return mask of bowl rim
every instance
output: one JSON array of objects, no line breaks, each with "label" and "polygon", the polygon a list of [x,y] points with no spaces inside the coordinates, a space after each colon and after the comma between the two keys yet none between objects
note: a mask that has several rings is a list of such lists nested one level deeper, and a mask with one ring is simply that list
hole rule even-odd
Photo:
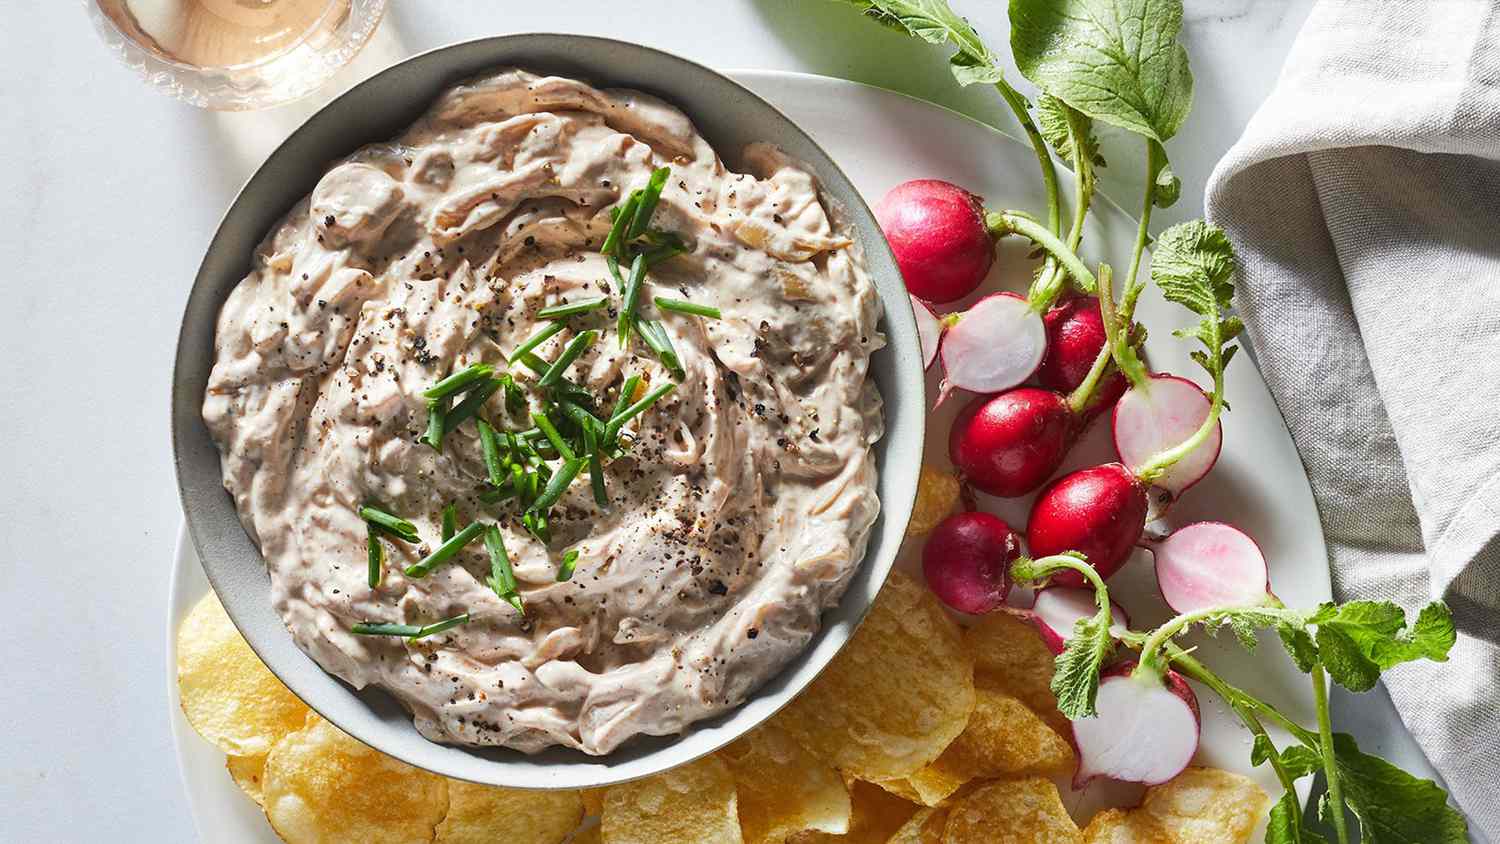
[{"label": "bowl rim", "polygon": [[[749,89],[720,72],[664,50],[612,38],[561,33],[528,32],[458,41],[413,55],[348,88],[312,114],[282,141],[237,191],[211,237],[185,303],[174,356],[171,422],[174,470],[188,534],[208,580],[251,648],[309,707],[357,739],[402,761],[451,777],[494,785],[538,789],[597,787],[649,776],[712,753],[770,718],[809,685],[847,643],[894,565],[914,502],[925,430],[925,381],[911,305],[892,256],[870,208],[832,157],[793,120]],[[356,690],[329,674],[296,646],[267,599],[262,614],[235,595],[258,580],[260,597],[268,594],[264,561],[223,489],[217,451],[200,417],[203,389],[212,360],[219,311],[264,234],[312,189],[315,180],[281,178],[289,166],[322,174],[331,162],[367,144],[390,138],[428,109],[439,92],[484,71],[509,66],[567,72],[605,87],[626,87],[657,93],[661,85],[628,80],[670,68],[729,97],[705,110],[663,93],[663,99],[686,112],[699,132],[740,105],[770,120],[732,145],[711,138],[710,145],[727,161],[752,140],[770,139],[810,165],[825,198],[836,202],[855,231],[883,309],[882,326],[888,344],[871,357],[870,377],[879,381],[885,408],[885,434],[876,445],[880,509],[865,555],[838,604],[822,612],[820,628],[805,648],[738,705],[668,736],[636,736],[609,755],[597,757],[557,746],[534,756],[503,748],[474,748],[430,742],[416,733],[408,713],[383,689]],[[330,142],[328,128],[350,122],[356,102],[410,82],[412,76],[431,93],[412,92],[366,123],[392,124],[395,129],[341,132]],[[624,51],[658,70],[644,73],[635,61],[607,68],[591,56]],[[308,164],[287,157],[332,144],[341,151]],[[247,545],[258,566],[234,570]],[[207,479],[205,443],[214,460]],[[230,242],[247,236],[251,248]],[[268,631],[265,613],[277,623]],[[269,214],[269,224],[252,222]]]}]

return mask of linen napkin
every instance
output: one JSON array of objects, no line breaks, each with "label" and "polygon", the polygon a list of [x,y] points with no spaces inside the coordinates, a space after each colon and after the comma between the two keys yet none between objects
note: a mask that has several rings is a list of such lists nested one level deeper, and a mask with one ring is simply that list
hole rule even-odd
[{"label": "linen napkin", "polygon": [[1433,596],[1448,601],[1460,632],[1448,664],[1414,663],[1389,672],[1385,681],[1396,707],[1476,830],[1500,841],[1500,528],[1500,5],[1486,0],[1319,0],[1299,35],[1276,87],[1209,180],[1207,216],[1227,231],[1241,261],[1237,301],[1264,374],[1300,452],[1318,502],[1337,599],[1392,599],[1411,610]]}]

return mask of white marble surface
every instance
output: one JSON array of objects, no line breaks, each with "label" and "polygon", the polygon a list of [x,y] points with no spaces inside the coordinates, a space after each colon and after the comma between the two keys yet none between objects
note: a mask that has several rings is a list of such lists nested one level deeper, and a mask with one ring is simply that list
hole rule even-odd
[{"label": "white marble surface", "polygon": [[[203,248],[233,193],[269,149],[306,115],[350,83],[404,56],[452,41],[518,31],[572,31],[638,40],[717,66],[779,68],[845,77],[912,93],[1011,128],[990,91],[955,89],[940,52],[858,19],[846,7],[823,0],[659,0],[636,4],[583,0],[535,4],[494,0],[392,0],[392,12],[375,41],[350,71],[305,101],[258,114],[218,115],[193,110],[154,93],[108,56],[96,40],[77,1],[14,3],[0,32],[0,111],[9,127],[9,164],[0,171],[0,421],[0,513],[5,529],[0,552],[0,606],[6,607],[8,681],[0,685],[0,710],[7,718],[0,746],[1,839],[20,841],[191,841],[165,718],[163,619],[172,546],[179,518],[167,430],[171,361],[179,315]],[[1202,189],[1209,172],[1269,89],[1308,6],[1304,0],[1189,0],[1185,34],[1197,82],[1194,113],[1169,148],[1184,185],[1183,202],[1155,217],[1161,226],[1201,213]],[[1412,766],[1421,764],[1384,701],[1368,695],[1339,716],[1364,744]],[[1001,0],[952,0],[997,47],[1008,29]],[[1133,145],[1110,149],[1105,191],[1139,178]]]}]

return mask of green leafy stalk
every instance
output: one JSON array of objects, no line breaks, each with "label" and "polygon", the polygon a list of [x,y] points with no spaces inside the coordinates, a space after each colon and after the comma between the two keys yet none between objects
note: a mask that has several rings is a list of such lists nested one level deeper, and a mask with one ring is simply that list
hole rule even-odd
[{"label": "green leafy stalk", "polygon": [[455,430],[464,421],[473,416],[477,415],[479,410],[501,386],[501,380],[491,378],[480,382],[477,386],[469,390],[464,399],[448,413],[446,421],[447,430]]},{"label": "green leafy stalk", "polygon": [[426,577],[432,571],[452,558],[465,546],[483,533],[485,528],[484,523],[472,522],[419,562],[405,569],[405,576],[412,578]]},{"label": "green leafy stalk", "polygon": [[1320,740],[1320,749],[1328,796],[1332,806],[1331,818],[1339,844],[1348,844],[1350,839],[1344,809],[1344,797],[1334,751],[1330,712],[1327,694],[1327,681],[1322,665],[1314,663],[1311,673],[1311,680],[1313,684]]},{"label": "green leafy stalk", "polygon": [[[1084,225],[1096,185],[1094,167],[1103,163],[1089,118],[1056,98],[1044,94],[1037,102],[1038,123],[1043,136],[1075,173],[1073,217],[1066,241],[1069,248],[1076,252],[1081,242]],[[1045,311],[1056,299],[1069,275],[1050,261],[1037,276],[1028,293],[1028,299],[1033,309],[1039,313]],[[1082,289],[1083,281],[1077,280],[1077,285]]]},{"label": "green leafy stalk", "polygon": [[625,241],[627,232],[634,219],[641,200],[641,191],[634,191],[627,198],[615,211],[612,226],[601,248],[601,252],[608,256],[613,256],[620,252]]},{"label": "green leafy stalk", "polygon": [[653,171],[641,193],[640,199],[629,226],[626,240],[632,241],[646,233],[659,201],[666,182],[670,175],[670,168],[664,166]]},{"label": "green leafy stalk", "polygon": [[1107,587],[1095,569],[1080,554],[1068,553],[1031,560],[1023,557],[1011,564],[1011,575],[1017,582],[1036,584],[1061,571],[1073,571],[1081,574],[1094,589],[1097,611],[1094,616],[1079,620],[1062,653],[1057,658],[1051,688],[1057,699],[1059,710],[1070,719],[1095,716],[1100,671],[1114,650],[1114,640],[1110,630],[1113,623]]},{"label": "green leafy stalk", "polygon": [[1050,255],[1082,286],[1090,290],[1096,289],[1098,284],[1094,275],[1072,249],[1044,226],[1029,216],[1012,210],[986,212],[986,227],[997,237],[1012,234],[1018,234],[1031,240]]}]

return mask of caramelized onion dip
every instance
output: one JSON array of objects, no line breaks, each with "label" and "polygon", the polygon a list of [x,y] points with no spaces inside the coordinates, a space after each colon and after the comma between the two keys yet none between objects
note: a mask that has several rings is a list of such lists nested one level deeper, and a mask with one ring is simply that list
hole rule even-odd
[{"label": "caramelized onion dip", "polygon": [[[805,648],[857,569],[879,509],[872,444],[883,434],[882,403],[867,367],[882,343],[880,304],[846,220],[821,197],[815,175],[773,146],[753,143],[740,157],[749,173],[731,172],[683,113],[650,95],[506,69],[452,88],[398,140],[366,146],[335,165],[266,237],[221,310],[203,417],[221,452],[224,483],[268,566],[272,601],[300,649],[352,686],[387,689],[411,711],[418,731],[433,741],[537,751],[556,744],[605,755],[636,734],[668,735],[740,703]],[[535,428],[532,413],[557,408],[535,370],[506,362],[521,344],[551,324],[539,309],[603,297],[597,309],[564,318],[564,329],[534,349],[545,367],[582,331],[598,336],[565,372],[572,400],[603,421],[653,388],[677,386],[623,426],[617,451],[582,469],[551,507],[541,532],[523,523],[524,503],[497,496],[477,419],[505,435]],[[635,314],[660,326],[681,362],[677,373],[636,332],[616,332],[628,262],[613,271],[602,252],[615,209],[662,167],[670,168],[648,236],[679,241],[686,251],[649,267]],[[430,444],[428,387],[479,362],[512,381]],[[444,544],[443,510],[456,504],[457,525],[496,524],[515,583],[509,593],[482,536],[421,577],[405,571]],[[361,635],[355,625],[424,624],[468,616],[433,636]],[[417,542],[367,524],[360,508],[371,504],[414,525]],[[657,296],[719,309],[718,318],[660,308]],[[566,460],[533,431],[548,465],[526,471],[556,474]],[[368,557],[370,541],[383,550],[377,575]],[[619,396],[632,374],[641,386]]]}]

